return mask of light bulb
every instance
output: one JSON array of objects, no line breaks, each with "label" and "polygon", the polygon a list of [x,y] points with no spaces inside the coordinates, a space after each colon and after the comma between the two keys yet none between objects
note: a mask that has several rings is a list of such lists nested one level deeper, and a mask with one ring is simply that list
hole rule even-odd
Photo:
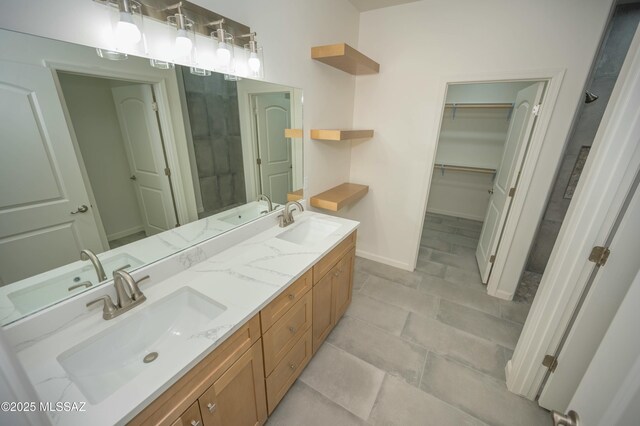
[{"label": "light bulb", "polygon": [[259,72],[261,65],[261,63],[256,52],[251,52],[248,61],[248,66],[252,72],[257,73]]},{"label": "light bulb", "polygon": [[115,33],[116,41],[120,46],[125,45],[132,45],[138,43],[141,39],[141,33],[139,29],[133,20],[133,16],[127,12],[121,11],[119,15],[121,20],[116,24]]},{"label": "light bulb", "polygon": [[175,42],[175,46],[177,54],[182,56],[186,56],[190,54],[193,46],[193,43],[189,37],[187,31],[184,29],[178,29],[176,38]]},{"label": "light bulb", "polygon": [[216,53],[218,59],[223,66],[229,65],[229,64],[231,60],[231,53],[227,44],[223,42],[221,42],[218,46]]}]

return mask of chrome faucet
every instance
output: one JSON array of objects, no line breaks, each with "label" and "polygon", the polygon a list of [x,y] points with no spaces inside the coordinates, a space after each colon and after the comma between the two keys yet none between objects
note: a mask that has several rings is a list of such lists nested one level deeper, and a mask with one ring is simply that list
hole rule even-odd
[{"label": "chrome faucet", "polygon": [[81,250],[80,257],[82,261],[90,260],[96,272],[99,282],[107,280],[107,277],[100,261],[96,255],[89,249]]},{"label": "chrome faucet", "polygon": [[273,211],[273,205],[271,200],[267,195],[263,194],[259,194],[256,200],[256,201],[265,200],[267,203],[268,210],[266,211],[270,212]]},{"label": "chrome faucet", "polygon": [[279,227],[285,227],[293,223],[294,223],[294,218],[292,213],[291,206],[297,208],[300,212],[304,212],[304,207],[297,201],[290,201],[285,204],[284,208],[283,213],[278,216],[279,222]]},{"label": "chrome faucet", "polygon": [[114,285],[117,297],[116,304],[109,295],[105,295],[87,303],[86,306],[88,307],[103,300],[103,319],[108,320],[113,319],[145,301],[146,297],[139,288],[138,283],[149,278],[148,274],[137,281],[128,273],[122,270],[118,270],[113,272],[114,281]]}]

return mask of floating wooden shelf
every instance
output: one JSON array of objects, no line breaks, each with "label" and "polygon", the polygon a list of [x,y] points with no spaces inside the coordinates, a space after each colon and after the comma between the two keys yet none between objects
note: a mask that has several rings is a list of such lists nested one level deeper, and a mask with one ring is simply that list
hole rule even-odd
[{"label": "floating wooden shelf", "polygon": [[321,140],[338,141],[348,140],[355,139],[360,139],[371,138],[374,134],[374,130],[344,130],[316,129],[311,129],[311,139]]},{"label": "floating wooden shelf", "polygon": [[303,189],[300,189],[295,191],[289,192],[287,194],[287,201],[297,201],[303,198]]},{"label": "floating wooden shelf", "polygon": [[310,198],[310,202],[311,206],[332,211],[337,211],[350,204],[355,202],[367,194],[369,188],[367,185],[363,185],[350,183],[344,183]]},{"label": "floating wooden shelf", "polygon": [[378,73],[380,66],[379,64],[345,43],[328,45],[312,47],[311,52],[312,59],[314,59],[353,75],[374,74]]},{"label": "floating wooden shelf", "polygon": [[285,138],[302,138],[303,136],[303,130],[301,129],[285,129],[284,132]]}]

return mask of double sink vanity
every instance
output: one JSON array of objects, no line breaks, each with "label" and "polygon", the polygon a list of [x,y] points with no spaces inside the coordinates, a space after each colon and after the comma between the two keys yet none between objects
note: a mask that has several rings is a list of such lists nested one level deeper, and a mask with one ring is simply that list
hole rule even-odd
[{"label": "double sink vanity", "polygon": [[[351,301],[357,222],[311,212],[295,213],[295,223],[283,228],[276,223],[274,214],[261,219],[264,230],[217,253],[172,276],[160,277],[150,272],[151,278],[138,284],[147,300],[111,320],[104,320],[101,309],[93,307],[53,332],[44,335],[17,353],[41,401],[86,401],[85,412],[49,413],[53,424],[82,424],[187,425],[262,424],[273,411],[345,311]],[[256,222],[245,227],[260,226]]]}]

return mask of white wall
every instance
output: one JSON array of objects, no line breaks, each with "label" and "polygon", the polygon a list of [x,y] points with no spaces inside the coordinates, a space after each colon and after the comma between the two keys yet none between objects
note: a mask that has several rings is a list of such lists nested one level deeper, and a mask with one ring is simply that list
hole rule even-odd
[{"label": "white wall", "polygon": [[[482,2],[471,0],[430,0],[361,13],[359,49],[381,64],[381,74],[358,77],[356,85],[354,128],[375,128],[374,139],[352,145],[350,181],[370,185],[370,192],[348,212],[348,217],[362,221],[358,234],[359,252],[371,258],[408,269],[414,269],[435,150],[446,81],[493,80],[499,75],[529,73],[534,70],[567,69],[538,163],[547,168],[546,172],[538,174],[526,197],[524,211],[514,238],[520,242],[532,240],[554,175],[547,170],[557,166],[577,106],[583,99],[582,90],[610,10],[611,0],[544,0],[536,2],[497,0]],[[516,254],[509,253],[508,267],[521,272],[527,254],[525,250]]]},{"label": "white wall", "polygon": [[441,214],[480,221],[484,221],[490,195],[488,191],[493,187],[493,174],[485,174],[472,172],[446,171],[442,174],[440,169],[435,169],[432,178],[427,207],[427,212]]},{"label": "white wall", "polygon": [[130,180],[130,168],[127,161],[122,135],[111,91],[112,84],[109,80],[70,74],[60,73],[59,78],[78,143],[84,163],[106,234],[108,239],[120,238],[143,229],[133,184]]},{"label": "white wall", "polygon": [[[345,0],[300,1],[296,0],[237,0],[233,1],[215,0],[196,0],[195,3],[250,26],[252,30],[257,31],[259,43],[264,46],[265,68],[265,80],[281,84],[302,88],[304,92],[304,126],[307,131],[305,153],[305,174],[309,179],[308,193],[314,194],[348,180],[350,165],[350,146],[343,144],[327,143],[308,140],[308,131],[311,127],[348,128],[352,126],[355,83],[354,77],[310,59],[310,48],[315,45],[345,42],[357,47],[359,14],[353,6]],[[92,46],[104,45],[103,35],[104,27],[98,20],[96,3],[86,0],[25,0],[4,5],[0,19],[0,27]]]},{"label": "white wall", "polygon": [[446,102],[451,103],[513,103],[519,91],[533,83],[529,82],[514,82],[504,83],[482,83],[460,84],[452,84],[448,86],[447,91]]}]

